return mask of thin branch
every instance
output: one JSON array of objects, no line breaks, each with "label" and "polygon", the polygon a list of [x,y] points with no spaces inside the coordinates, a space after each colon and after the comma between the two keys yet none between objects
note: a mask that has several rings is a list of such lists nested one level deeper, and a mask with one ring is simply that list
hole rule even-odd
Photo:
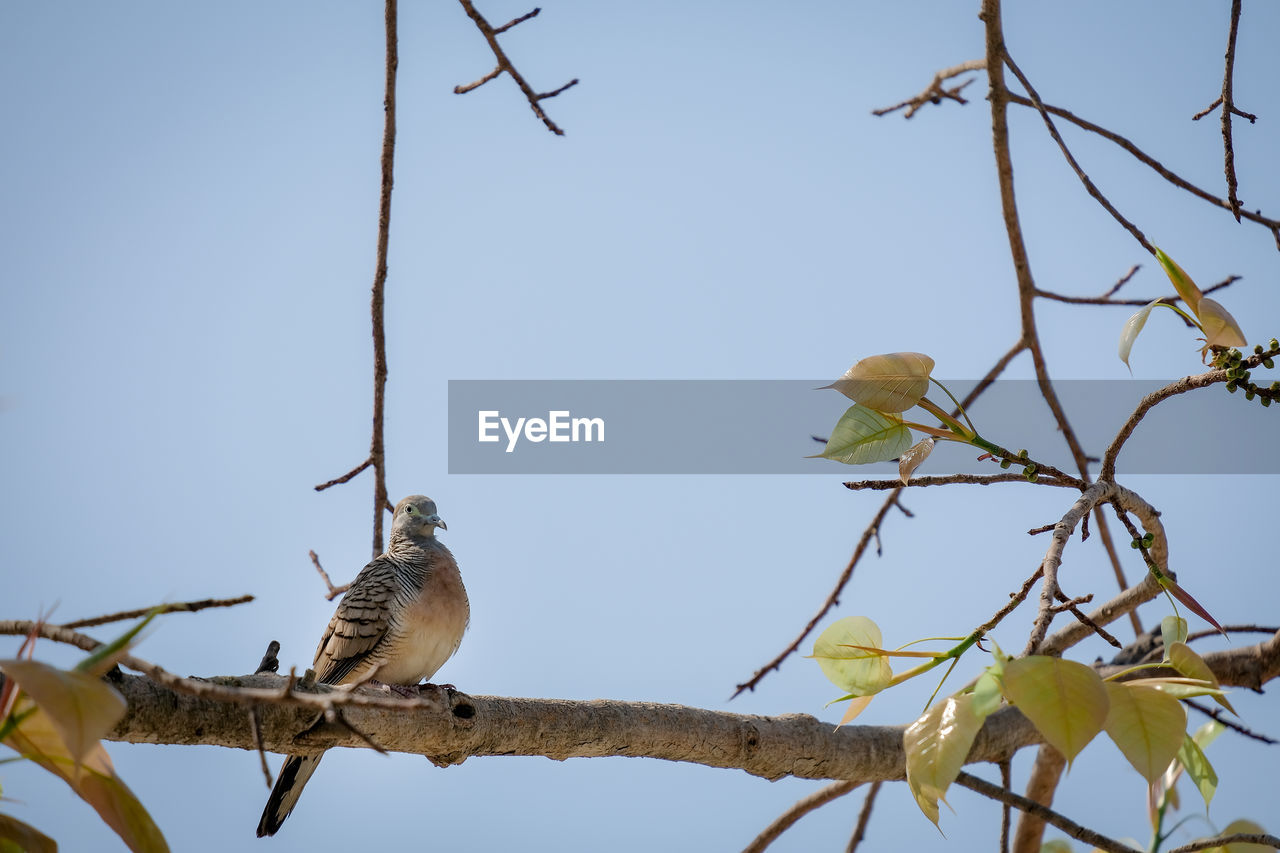
[{"label": "thin branch", "polygon": [[832,590],[817,613],[812,617],[798,636],[781,652],[767,664],[755,672],[751,678],[745,682],[737,685],[730,699],[735,698],[746,690],[753,690],[769,672],[778,670],[787,657],[794,653],[829,611],[838,604],[839,598],[872,539],[878,535],[879,527],[890,509],[896,505],[901,489],[899,488],[890,494],[864,531],[851,557]]},{"label": "thin branch", "polygon": [[760,853],[770,846],[779,836],[807,814],[834,800],[847,794],[860,784],[856,782],[840,781],[824,787],[803,797],[767,826],[753,841],[743,848],[743,853]]},{"label": "thin branch", "polygon": [[1054,826],[1076,839],[1110,853],[1133,853],[1132,848],[1093,831],[1032,800],[1001,788],[989,782],[966,772],[961,772],[956,779],[956,783],[989,798],[1011,805],[1026,813],[1033,815]]},{"label": "thin branch", "polygon": [[540,101],[554,97],[579,83],[578,79],[573,79],[557,89],[540,94],[535,92],[511,62],[497,40],[497,35],[516,25],[537,15],[541,11],[537,7],[531,12],[495,29],[478,11],[471,0],[459,0],[466,13],[473,21],[484,37],[495,57],[497,65],[493,70],[472,83],[456,86],[454,90],[455,94],[465,94],[494,79],[504,72],[510,75],[526,98],[532,110],[548,129],[557,135],[563,136],[565,132],[551,120],[542,108]]},{"label": "thin branch", "polygon": [[[1165,399],[1228,380],[1226,369],[1215,369],[1199,375],[1185,377],[1148,394],[1143,398],[1112,441],[1104,454],[1099,480],[1114,480],[1117,457],[1125,444],[1147,413]],[[1273,348],[1262,353],[1249,356],[1240,363],[1247,370],[1261,365],[1264,359],[1280,356],[1280,348]]]},{"label": "thin branch", "polygon": [[927,87],[920,93],[899,103],[889,107],[873,110],[872,114],[879,117],[904,109],[904,118],[909,119],[926,104],[940,104],[944,98],[953,100],[963,105],[968,101],[959,93],[977,78],[971,78],[954,87],[944,89],[942,85],[945,81],[968,72],[982,70],[985,66],[985,60],[979,59],[969,61],[938,72]]},{"label": "thin branch", "polygon": [[1233,0],[1231,10],[1228,44],[1225,56],[1225,69],[1221,95],[1205,110],[1193,116],[1193,120],[1198,120],[1220,105],[1222,109],[1221,123],[1224,152],[1224,170],[1228,188],[1228,200],[1235,219],[1239,222],[1241,218],[1240,203],[1237,196],[1238,184],[1235,169],[1232,136],[1232,115],[1238,115],[1246,118],[1252,123],[1256,123],[1256,116],[1243,112],[1236,108],[1233,99],[1233,75],[1239,19],[1241,14],[1242,5],[1241,0]]},{"label": "thin branch", "polygon": [[[1063,552],[1077,525],[1097,504],[1110,498],[1115,488],[1112,483],[1100,482],[1094,484],[1077,499],[1069,510],[1055,526],[1051,543],[1041,565],[1044,575],[1039,608],[1024,654],[1035,654],[1045,638],[1054,614],[1054,603],[1060,593],[1057,577],[1058,568],[1061,564]],[[1097,626],[1090,622],[1091,627]]]},{"label": "thin branch", "polygon": [[371,458],[368,458],[360,464],[343,475],[325,482],[314,487],[315,492],[323,491],[331,487],[348,482],[367,468],[374,463]]},{"label": "thin branch", "polygon": [[326,599],[330,601],[345,593],[350,587],[350,583],[337,586],[333,584],[329,576],[322,566],[314,550],[309,550],[309,555],[314,566],[317,571],[321,576],[327,588]]},{"label": "thin branch", "polygon": [[1257,733],[1224,715],[1221,709],[1202,705],[1191,699],[1183,699],[1183,703],[1209,717],[1224,727],[1244,737],[1269,745],[1275,745],[1280,741],[1265,735]]},{"label": "thin branch", "polygon": [[[1111,565],[1118,585],[1118,589],[1122,591],[1128,588],[1129,584],[1121,563],[1114,541],[1109,529],[1109,524],[1101,506],[1094,506],[1094,513],[1101,542]],[[1136,637],[1141,636],[1144,630],[1139,616],[1136,609],[1129,612],[1130,623]]]},{"label": "thin branch", "polygon": [[274,780],[267,760],[261,732],[260,722],[255,707],[248,710],[250,726],[255,748],[260,760],[260,767],[265,778],[266,786],[269,790],[274,786]]},{"label": "thin branch", "polygon": [[381,178],[375,276],[371,292],[371,315],[374,352],[374,394],[372,434],[370,448],[370,459],[375,473],[372,553],[375,558],[383,551],[383,514],[388,504],[384,433],[385,389],[388,372],[385,337],[385,291],[394,169],[396,130],[396,84],[398,65],[397,0],[385,0],[385,38],[384,127],[380,162]]},{"label": "thin branch", "polygon": [[518,25],[539,15],[541,11],[540,7],[535,7],[532,11],[518,17],[501,26],[494,29],[494,34],[498,35]]},{"label": "thin branch", "polygon": [[[1113,306],[1144,306],[1153,301],[1171,305],[1181,301],[1181,297],[1175,294],[1162,297],[1156,300],[1148,299],[1115,299],[1110,297],[1117,289],[1113,287],[1108,293],[1098,297],[1081,297],[1064,295],[1036,288],[1036,296],[1069,304]],[[1241,279],[1239,275],[1232,275],[1226,279],[1202,291],[1203,296],[1222,289]],[[1135,265],[1134,270],[1139,269]]]},{"label": "thin branch", "polygon": [[1009,54],[1006,47],[1004,54],[1004,61],[1026,90],[1034,105],[1039,112],[1051,136],[1058,145],[1065,158],[1090,195],[1096,199],[1125,229],[1129,231],[1148,252],[1155,255],[1155,248],[1135,225],[1123,216],[1096,186],[1076,161],[1055,126],[1037,92]]},{"label": "thin branch", "polygon": [[[999,846],[1000,853],[1009,853],[1010,847],[1011,812],[1012,806],[1008,803],[1003,803],[1001,811],[1001,826]],[[1001,787],[1005,790],[1012,790],[1012,782],[1011,761],[1006,760],[998,763],[1001,775]]]},{"label": "thin branch", "polygon": [[865,837],[865,832],[875,804],[876,799],[883,783],[877,779],[870,787],[865,798],[856,823],[854,831],[844,853],[855,853],[861,842]]},{"label": "thin branch", "polygon": [[74,629],[90,627],[147,616],[153,612],[160,614],[175,612],[196,612],[208,608],[229,607],[254,601],[254,595],[246,595],[228,599],[206,599],[188,602],[178,602],[131,610],[64,623],[63,627]]},{"label": "thin branch", "polygon": [[1198,851],[1221,847],[1230,844],[1258,844],[1280,849],[1280,837],[1268,834],[1235,833],[1213,838],[1201,839],[1186,845],[1171,849],[1166,853],[1194,853]]},{"label": "thin branch", "polygon": [[[846,488],[856,491],[864,490],[879,491],[908,488],[963,484],[970,485],[988,485],[1001,483],[1028,482],[1025,476],[1019,473],[1006,473],[990,475],[959,474],[912,477],[905,487],[900,479],[890,480],[878,480],[850,481],[843,484]],[[1041,485],[1070,488],[1079,488],[1078,483],[1060,480],[1049,476],[1040,476],[1033,485]]]},{"label": "thin branch", "polygon": [[[1046,104],[1042,104],[1045,111],[1071,122],[1086,130],[1097,134],[1118,145],[1174,185],[1222,209],[1233,210],[1230,202],[1196,186],[1168,169],[1123,136],[1077,116],[1064,109]],[[1280,221],[1263,216],[1260,211],[1241,211],[1241,216],[1267,227],[1272,233],[1280,249]],[[1010,92],[1008,98],[1009,102],[1023,106],[1035,108],[1035,104],[1029,99]]]}]

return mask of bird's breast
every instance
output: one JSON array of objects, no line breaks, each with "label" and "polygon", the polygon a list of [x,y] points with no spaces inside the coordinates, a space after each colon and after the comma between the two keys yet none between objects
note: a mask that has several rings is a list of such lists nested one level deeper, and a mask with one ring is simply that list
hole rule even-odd
[{"label": "bird's breast", "polygon": [[396,636],[393,646],[375,678],[385,683],[410,685],[433,676],[458,648],[469,621],[469,602],[457,568],[451,562],[445,565],[438,566],[429,574],[420,594],[413,598],[401,611],[393,629]]}]

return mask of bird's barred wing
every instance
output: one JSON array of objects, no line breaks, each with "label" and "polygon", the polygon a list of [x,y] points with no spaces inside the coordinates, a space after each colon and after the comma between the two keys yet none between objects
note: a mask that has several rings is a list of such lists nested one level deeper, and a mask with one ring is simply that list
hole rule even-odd
[{"label": "bird's barred wing", "polygon": [[381,557],[367,564],[357,576],[339,604],[318,646],[314,664],[318,681],[331,684],[342,684],[367,661],[376,660],[383,649],[390,622],[393,601],[399,581],[392,565]]}]

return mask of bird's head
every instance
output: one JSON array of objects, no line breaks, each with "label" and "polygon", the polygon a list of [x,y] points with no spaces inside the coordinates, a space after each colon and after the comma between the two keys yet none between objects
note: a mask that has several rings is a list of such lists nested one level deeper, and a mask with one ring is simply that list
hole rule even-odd
[{"label": "bird's head", "polygon": [[420,495],[411,495],[401,500],[395,507],[391,531],[392,539],[400,537],[413,538],[433,537],[436,526],[447,531],[447,526],[437,513],[436,504],[430,498]]}]

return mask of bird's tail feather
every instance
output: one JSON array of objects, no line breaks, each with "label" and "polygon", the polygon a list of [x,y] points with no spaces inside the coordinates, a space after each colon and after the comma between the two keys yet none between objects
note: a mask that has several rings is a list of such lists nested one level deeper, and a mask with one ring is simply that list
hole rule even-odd
[{"label": "bird's tail feather", "polygon": [[288,756],[281,768],[279,775],[262,814],[257,830],[257,837],[274,835],[294,808],[307,782],[319,764],[323,753],[306,756]]}]

